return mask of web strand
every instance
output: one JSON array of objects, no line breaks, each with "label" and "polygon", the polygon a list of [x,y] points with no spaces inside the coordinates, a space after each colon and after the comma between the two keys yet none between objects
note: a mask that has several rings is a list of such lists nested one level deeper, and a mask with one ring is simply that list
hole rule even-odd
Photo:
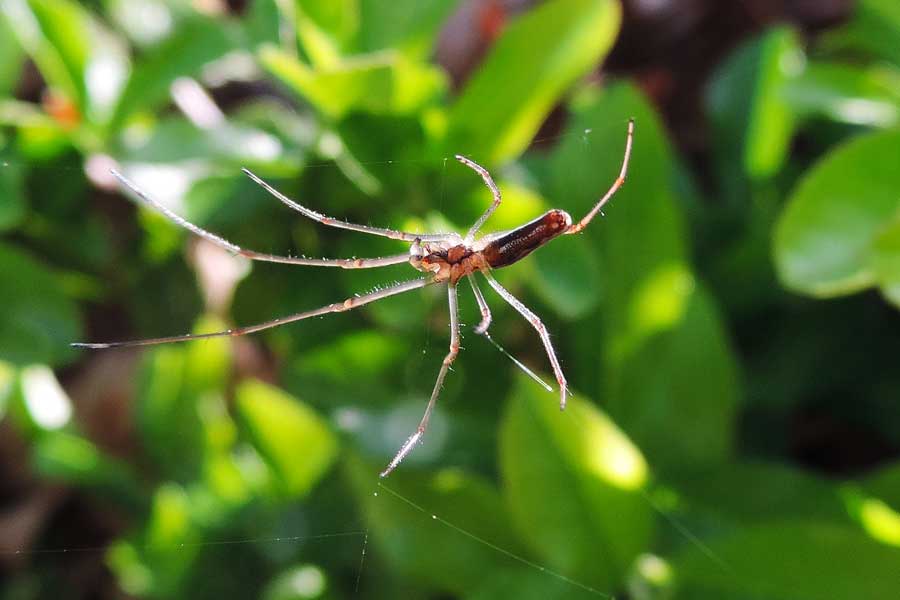
[{"label": "web strand", "polygon": [[460,527],[435,514],[429,512],[419,505],[383,484],[380,480],[377,485],[396,498],[422,514],[429,515],[434,520],[468,538],[539,572],[545,573],[570,585],[581,589],[589,593],[612,600],[616,600],[614,596],[600,591],[594,588],[511,552]]}]

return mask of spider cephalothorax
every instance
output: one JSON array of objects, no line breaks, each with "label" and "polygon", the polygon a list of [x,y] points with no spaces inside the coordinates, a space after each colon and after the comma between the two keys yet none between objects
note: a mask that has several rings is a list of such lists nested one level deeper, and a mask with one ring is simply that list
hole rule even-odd
[{"label": "spider cephalothorax", "polygon": [[77,343],[72,346],[88,348],[103,348],[150,345],[225,336],[238,336],[325,314],[346,311],[391,296],[434,284],[447,283],[450,314],[450,348],[442,363],[424,415],[415,433],[409,437],[381,475],[388,475],[419,442],[424,434],[447,372],[459,352],[460,331],[457,302],[457,284],[464,277],[468,278],[483,318],[474,331],[486,335],[491,321],[491,312],[475,280],[475,273],[480,272],[494,290],[534,326],[544,346],[560,390],[560,408],[566,405],[567,384],[546,329],[539,318],[500,284],[491,274],[491,270],[511,265],[558,236],[582,231],[624,182],[632,147],[633,124],[629,121],[624,157],[619,175],[608,191],[580,221],[574,224],[569,214],[562,210],[554,209],[511,231],[491,234],[475,239],[481,227],[501,202],[501,194],[487,170],[468,158],[457,155],[458,160],[478,173],[492,193],[494,201],[463,237],[455,233],[441,234],[417,234],[350,223],[324,216],[291,200],[245,169],[246,174],[286,205],[323,225],[381,236],[410,243],[409,252],[378,258],[322,259],[273,255],[244,249],[187,221],[148,196],[116,171],[112,173],[142,201],[191,232],[233,253],[260,261],[351,269],[372,268],[408,262],[414,268],[425,273],[425,277],[403,282],[321,307],[258,324],[214,333],[176,336],[113,343]]}]

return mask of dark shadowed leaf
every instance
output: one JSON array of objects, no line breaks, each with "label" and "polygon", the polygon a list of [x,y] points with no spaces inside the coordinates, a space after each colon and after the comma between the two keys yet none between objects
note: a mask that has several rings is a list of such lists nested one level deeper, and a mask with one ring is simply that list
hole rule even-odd
[{"label": "dark shadowed leaf", "polygon": [[39,363],[57,365],[73,357],[75,353],[69,347],[70,343],[80,338],[80,323],[74,304],[64,295],[57,278],[52,272],[28,255],[8,245],[0,245],[0,302],[0,359],[19,364]]},{"label": "dark shadowed leaf", "polygon": [[513,564],[510,559],[487,545],[492,544],[516,554],[523,552],[512,531],[497,490],[480,477],[455,469],[447,469],[431,475],[401,467],[379,485],[379,467],[353,458],[347,464],[348,474],[376,544],[391,567],[411,580],[436,586],[440,589],[460,594],[472,589],[493,571],[504,565]]}]

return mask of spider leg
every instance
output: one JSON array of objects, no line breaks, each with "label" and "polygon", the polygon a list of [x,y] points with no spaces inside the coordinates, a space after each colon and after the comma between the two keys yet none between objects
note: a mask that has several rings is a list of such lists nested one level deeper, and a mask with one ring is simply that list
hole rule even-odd
[{"label": "spider leg", "polygon": [[473,274],[471,272],[467,277],[481,313],[482,319],[478,326],[473,329],[478,334],[487,336],[487,332],[492,320],[492,315],[489,307],[481,291]]},{"label": "spider leg", "polygon": [[488,282],[495,291],[524,317],[530,322],[537,332],[543,344],[560,388],[560,409],[565,409],[567,393],[567,382],[557,358],[548,333],[540,318],[536,315],[506,289],[488,272],[483,272]]},{"label": "spider leg", "polygon": [[264,181],[245,167],[242,171],[255,182],[288,207],[321,224],[328,226],[410,242],[418,240],[425,242],[435,242],[444,241],[450,238],[456,239],[455,234],[418,234],[351,223],[329,217],[305,207],[289,198]]},{"label": "spider leg", "polygon": [[450,331],[451,335],[449,351],[444,358],[425,412],[416,431],[408,438],[388,465],[379,475],[384,478],[391,473],[414,448],[421,440],[424,435],[432,413],[447,373],[459,352],[460,340],[456,284],[448,283],[448,296],[450,319]]},{"label": "spider leg", "polygon": [[472,169],[481,176],[485,184],[491,192],[493,197],[493,202],[470,229],[465,238],[465,243],[470,244],[481,227],[500,204],[502,200],[500,190],[493,180],[489,172],[484,168],[470,159],[460,155],[454,156],[458,161]]},{"label": "spider leg", "polygon": [[432,283],[432,279],[422,278],[396,284],[392,286],[365,294],[348,298],[342,302],[333,303],[322,307],[267,321],[259,324],[231,329],[213,333],[191,334],[139,340],[103,343],[72,343],[71,346],[76,347],[94,349],[101,349],[119,347],[144,346],[203,339],[222,337],[235,337],[257,332],[317,316],[332,313],[343,312],[388,297],[423,287]]},{"label": "spider leg", "polygon": [[623,160],[619,175],[610,188],[585,217],[565,231],[565,234],[573,234],[581,232],[590,222],[615,193],[624,183],[627,175],[627,171],[631,153],[634,127],[634,120],[630,119],[628,125],[625,149]]},{"label": "spider leg", "polygon": [[149,196],[116,170],[111,170],[112,174],[125,186],[134,193],[141,202],[155,210],[176,224],[230,252],[258,261],[314,266],[337,267],[348,269],[371,268],[403,263],[409,260],[408,253],[378,258],[324,259],[280,256],[262,253],[242,248],[188,221]]}]

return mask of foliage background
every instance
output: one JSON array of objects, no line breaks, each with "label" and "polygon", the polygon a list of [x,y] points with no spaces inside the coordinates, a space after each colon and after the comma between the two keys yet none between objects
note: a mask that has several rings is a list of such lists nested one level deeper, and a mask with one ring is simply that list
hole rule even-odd
[{"label": "foliage background", "polygon": [[[893,0],[816,3],[553,0],[538,2],[373,1],[1,0],[0,5],[0,477],[0,597],[571,598],[894,598],[900,586],[900,321],[900,6]],[[364,309],[246,337],[136,351],[76,352],[68,343],[166,335],[253,323],[331,302],[409,275],[408,267],[352,272],[239,262],[193,239],[164,219],[127,201],[107,170],[116,166],[157,199],[236,243],[266,252],[365,257],[404,250],[400,244],[320,227],[287,211],[239,173],[246,166],[308,206],[348,220],[418,230],[465,229],[490,201],[480,180],[450,157],[461,152],[490,167],[505,197],[487,229],[509,228],[555,206],[582,215],[616,177],[629,116],[637,123],[630,181],[584,235],[557,241],[497,276],[547,321],[575,395],[567,411],[469,328],[425,443],[381,486],[376,475],[418,421],[447,343],[446,301],[439,290],[423,290]],[[493,297],[494,336],[529,365],[546,373],[546,360],[531,328]],[[476,323],[477,309],[462,286],[463,323]]]}]

